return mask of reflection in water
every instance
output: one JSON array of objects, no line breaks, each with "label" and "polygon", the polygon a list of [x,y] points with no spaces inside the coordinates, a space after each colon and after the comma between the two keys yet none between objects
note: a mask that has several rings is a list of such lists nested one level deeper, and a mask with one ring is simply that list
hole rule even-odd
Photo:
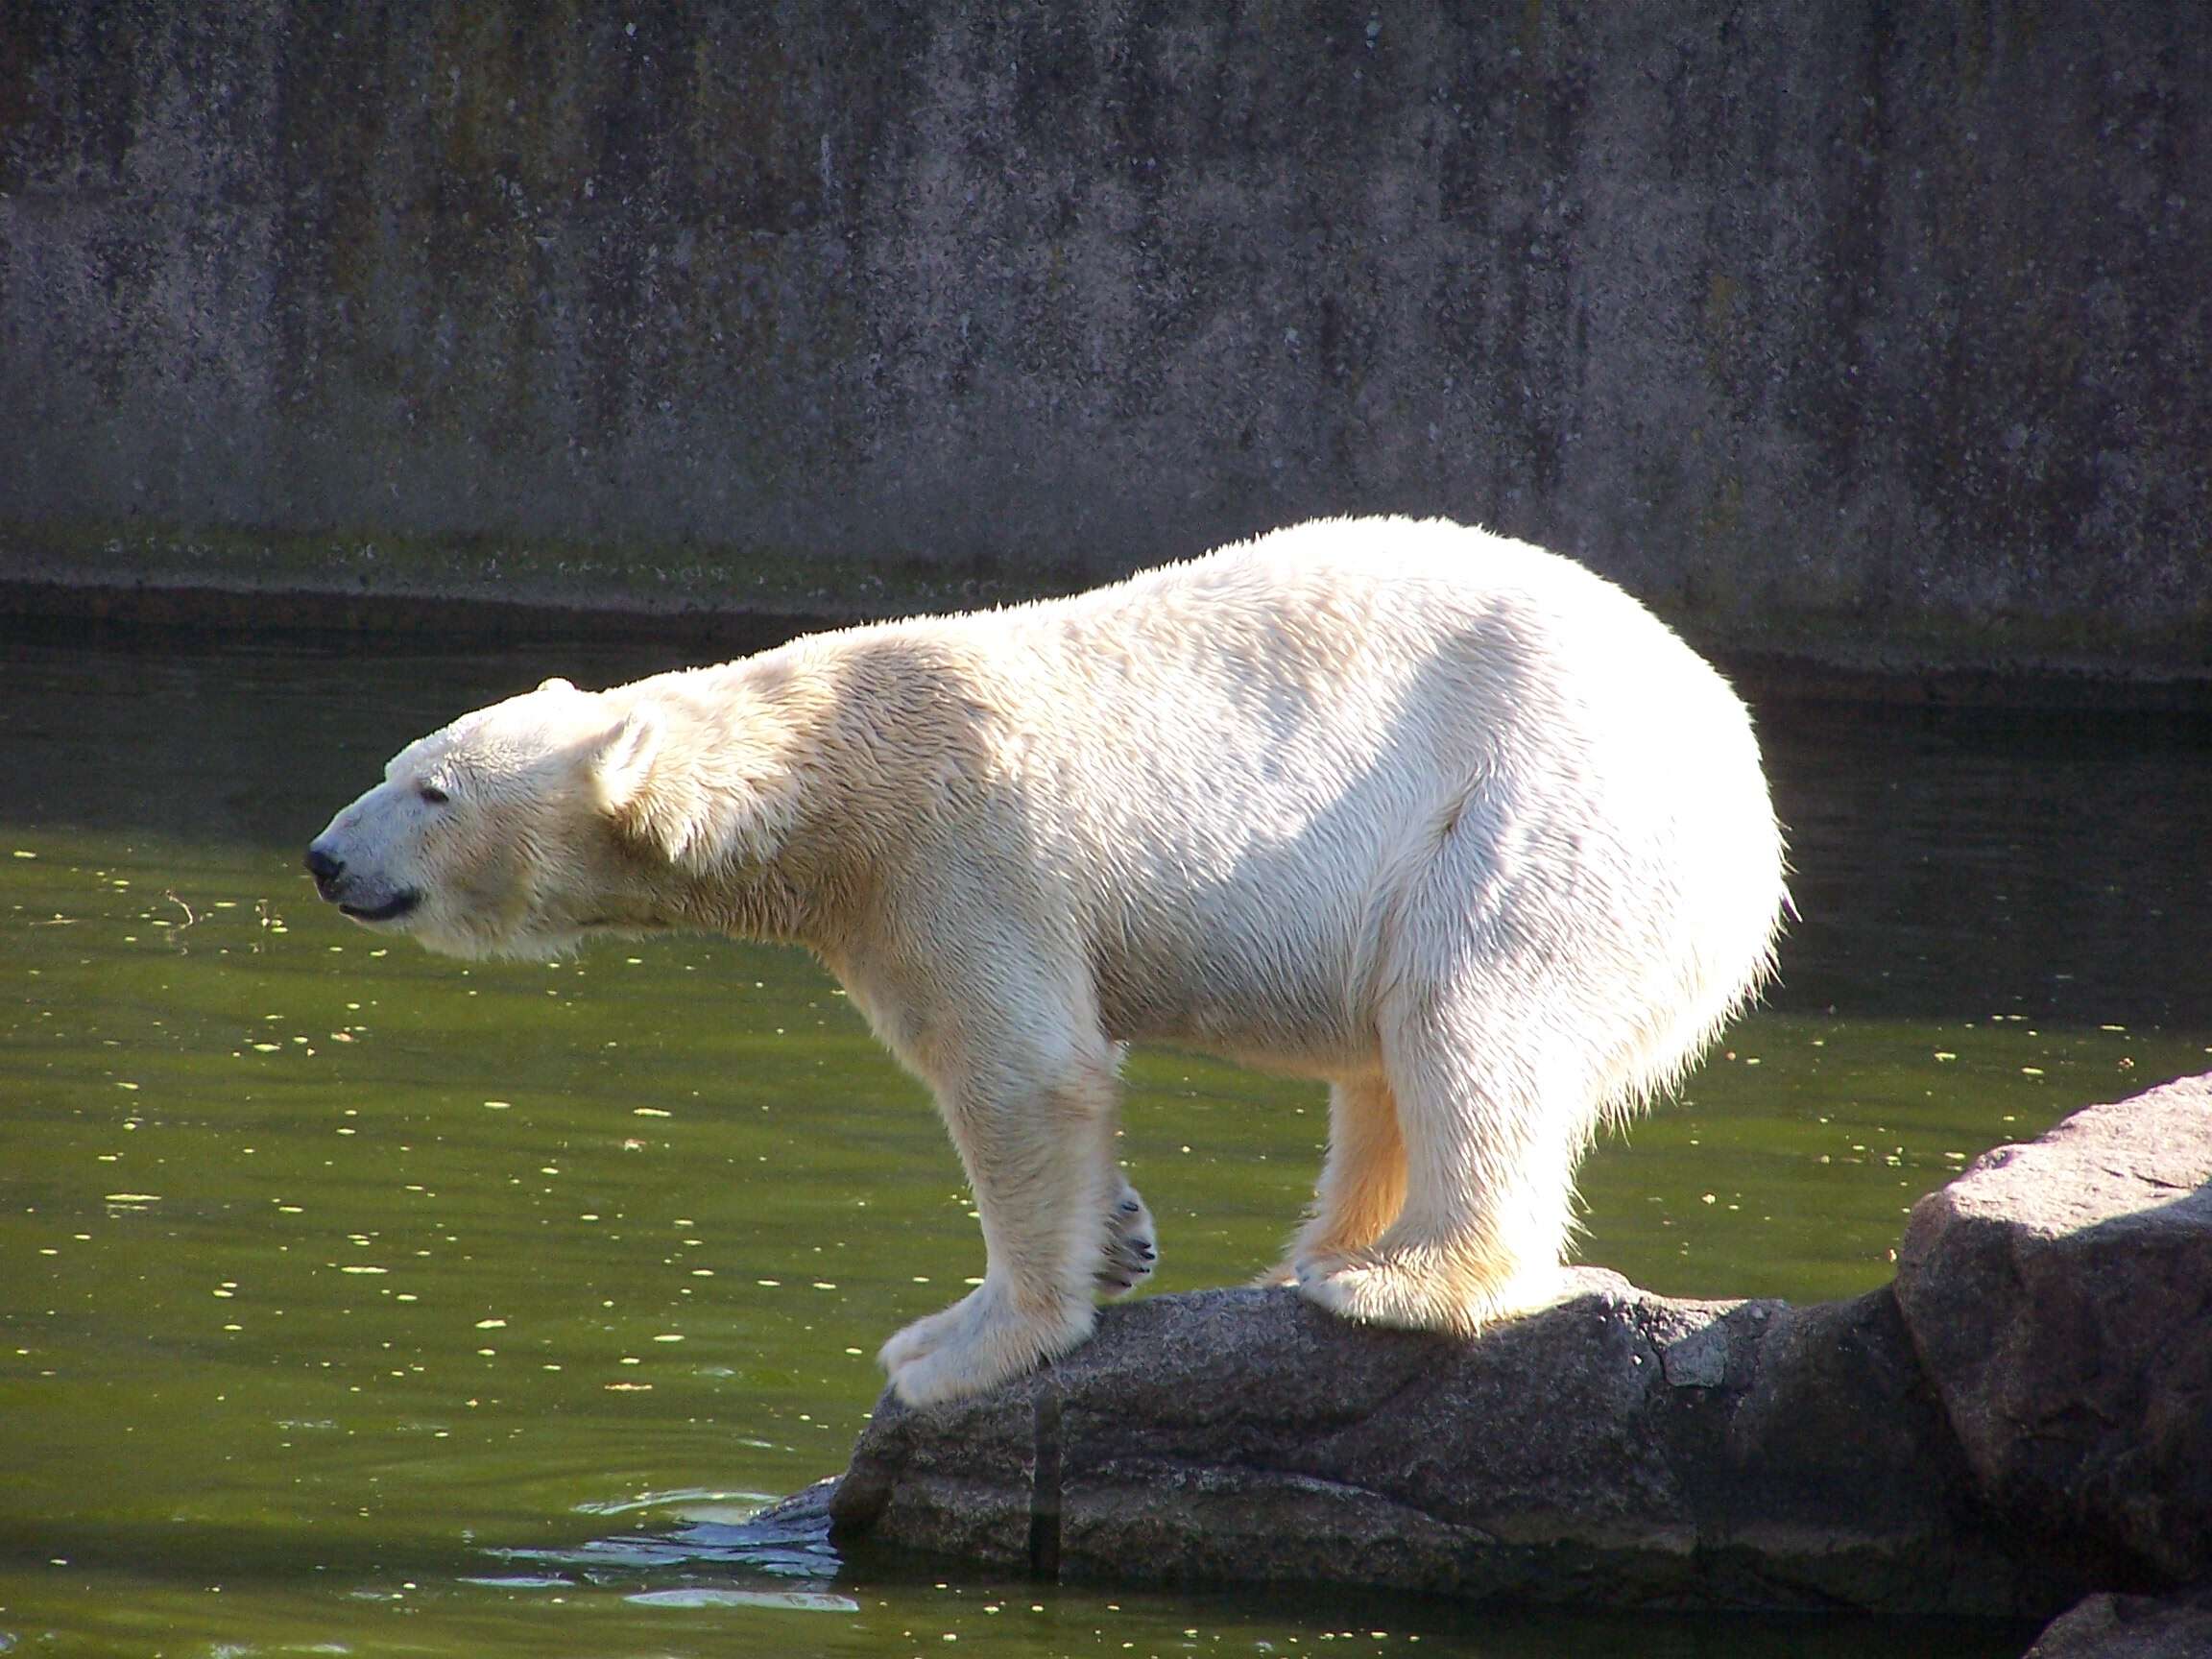
[{"label": "reflection in water", "polygon": [[2212,1022],[2212,957],[2200,946],[2212,914],[2212,716],[1780,705],[1762,718],[1779,812],[1789,826],[1801,920],[1785,950],[1786,980],[1775,1006],[1921,1020],[2003,1014],[2065,1025],[2197,1026]]},{"label": "reflection in water", "polygon": [[[297,866],[306,837],[408,738],[556,670],[602,684],[675,663],[669,653],[511,646],[484,654],[351,641],[237,647],[147,634],[116,647],[15,629],[0,662],[0,1650],[280,1651],[331,1642],[426,1652],[911,1652],[950,1636],[1022,1651],[1286,1651],[1336,1633],[1481,1653],[2017,1651],[2017,1633],[1834,1623],[1607,1619],[1339,1599],[1105,1596],[1009,1582],[902,1580],[858,1562],[834,1578],[820,1537],[749,1533],[745,1507],[837,1469],[879,1384],[870,1355],[888,1331],[953,1297],[982,1259],[954,1163],[926,1102],[805,958],[724,940],[651,939],[552,965],[455,965],[354,930],[314,902]],[[2076,720],[1783,704],[1762,712],[1803,915],[1784,945],[1785,984],[1670,1105],[1589,1163],[1587,1256],[1671,1293],[1847,1295],[1884,1280],[1905,1206],[1991,1143],[2036,1133],[2069,1107],[2210,1064],[2212,726],[2174,717]],[[1318,1092],[1165,1051],[1133,1059],[1123,1154],[1160,1215],[1163,1290],[1239,1281],[1274,1258],[1314,1179],[1326,1111]]]}]

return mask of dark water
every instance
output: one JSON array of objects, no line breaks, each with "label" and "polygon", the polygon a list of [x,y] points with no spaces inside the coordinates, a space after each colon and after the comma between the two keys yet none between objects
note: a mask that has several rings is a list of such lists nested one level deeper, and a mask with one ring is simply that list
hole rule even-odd
[{"label": "dark water", "polygon": [[[604,947],[556,967],[462,966],[372,939],[315,903],[297,866],[303,841],[409,737],[556,670],[597,684],[673,664],[667,651],[204,642],[180,634],[61,637],[15,626],[0,643],[0,1652],[565,1654],[1281,1653],[1318,1647],[1488,1655],[2017,1652],[2018,1630],[1835,1621],[1618,1619],[1336,1597],[1136,1595],[837,1572],[809,1542],[739,1530],[758,1504],[837,1469],[879,1385],[870,1355],[890,1330],[957,1296],[982,1262],[955,1163],[924,1094],[879,1052],[834,987],[803,956],[705,938]],[[1664,1292],[1829,1298],[1882,1283],[1905,1208],[1977,1153],[2084,1104],[2212,1065],[2212,726],[2184,718],[1969,714],[1783,703],[1761,711],[1804,913],[1784,950],[1786,984],[1671,1104],[1590,1161],[1586,1255]],[[1163,1226],[1163,1290],[1242,1280],[1274,1259],[1317,1169],[1320,1093],[1171,1053],[1143,1053],[1133,1063],[1124,1152]]]}]

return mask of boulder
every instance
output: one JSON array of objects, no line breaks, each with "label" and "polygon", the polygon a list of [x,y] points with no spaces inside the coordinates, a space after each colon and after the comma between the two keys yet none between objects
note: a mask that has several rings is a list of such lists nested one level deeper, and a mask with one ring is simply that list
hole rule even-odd
[{"label": "boulder", "polygon": [[2050,1625],[2032,1647],[2025,1659],[2201,1659],[2212,1652],[2212,1591],[2168,1599],[2105,1593],[2090,1597]]},{"label": "boulder", "polygon": [[1912,1210],[1901,1250],[1895,1291],[1914,1346],[1985,1500],[2020,1530],[2015,1547],[2043,1564],[2110,1589],[2139,1589],[2185,1583],[2212,1573],[2212,1077],[2197,1077],[2077,1114],[2033,1143],[1996,1148]]},{"label": "boulder", "polygon": [[[1860,1609],[2051,1617],[2091,1591],[2165,1591],[2212,1575],[2212,1090],[2204,1076],[2078,1114],[2036,1142],[1995,1150],[1913,1210],[1895,1285],[1847,1303],[1696,1302],[1653,1297],[1607,1271],[1578,1270],[1565,1301],[1468,1341],[1346,1324],[1284,1290],[1242,1289],[1154,1298],[1107,1310],[1094,1340],[1059,1362],[984,1396],[919,1412],[885,1398],[829,1503],[837,1541],[849,1554],[878,1543],[1064,1577],[1134,1581],[1328,1581],[1591,1604]],[[2087,1601],[2045,1638],[2074,1641],[2071,1630],[2151,1631],[2151,1604],[2124,1597]]]},{"label": "boulder", "polygon": [[878,1541],[1075,1579],[1343,1581],[1455,1594],[1627,1605],[1878,1608],[2049,1614],[2080,1588],[2020,1578],[1995,1545],[1889,1293],[1797,1310],[1776,1302],[1683,1302],[1647,1295],[1614,1274],[1584,1269],[1566,1302],[1467,1341],[1347,1325],[1285,1290],[1239,1289],[1156,1298],[1107,1311],[1096,1339],[1060,1362],[987,1396],[917,1412],[884,1399],[831,1503],[841,1548]]}]

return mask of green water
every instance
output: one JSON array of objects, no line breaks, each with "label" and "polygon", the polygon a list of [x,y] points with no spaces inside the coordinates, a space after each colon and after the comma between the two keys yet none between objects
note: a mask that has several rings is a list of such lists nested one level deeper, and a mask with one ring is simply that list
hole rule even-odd
[{"label": "green water", "polygon": [[[17,625],[0,642],[0,1653],[814,1654],[1422,1651],[1467,1654],[2014,1652],[2018,1630],[1800,1621],[1619,1619],[1348,1597],[1137,1595],[838,1569],[813,1540],[762,1538],[738,1525],[764,1502],[836,1470],[878,1392],[872,1352],[895,1327],[959,1295],[982,1261],[955,1162],[924,1094],[880,1053],[834,986],[803,956],[705,938],[608,946],[558,966],[462,966],[373,939],[315,902],[297,865],[303,842],[411,735],[556,670],[599,683],[675,663],[673,651],[200,642],[179,635],[58,637]],[[2210,731],[2187,720],[1921,715],[1884,709],[1780,706],[1763,712],[1804,915],[1784,951],[1787,984],[1670,1106],[1589,1163],[1586,1255],[1664,1292],[1829,1298],[1882,1283],[1906,1206],[1974,1155],[2083,1104],[2212,1065]],[[1123,1154],[1161,1221],[1165,1291],[1242,1280],[1273,1261],[1317,1169],[1320,1094],[1172,1053],[1134,1061]]]}]

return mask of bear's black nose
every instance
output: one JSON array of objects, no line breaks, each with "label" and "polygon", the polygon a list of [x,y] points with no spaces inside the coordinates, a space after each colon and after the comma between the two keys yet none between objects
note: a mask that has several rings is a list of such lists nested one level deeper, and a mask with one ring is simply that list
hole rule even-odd
[{"label": "bear's black nose", "polygon": [[310,846],[305,856],[305,867],[319,883],[326,883],[335,878],[344,869],[343,861],[331,856],[318,846]]}]

